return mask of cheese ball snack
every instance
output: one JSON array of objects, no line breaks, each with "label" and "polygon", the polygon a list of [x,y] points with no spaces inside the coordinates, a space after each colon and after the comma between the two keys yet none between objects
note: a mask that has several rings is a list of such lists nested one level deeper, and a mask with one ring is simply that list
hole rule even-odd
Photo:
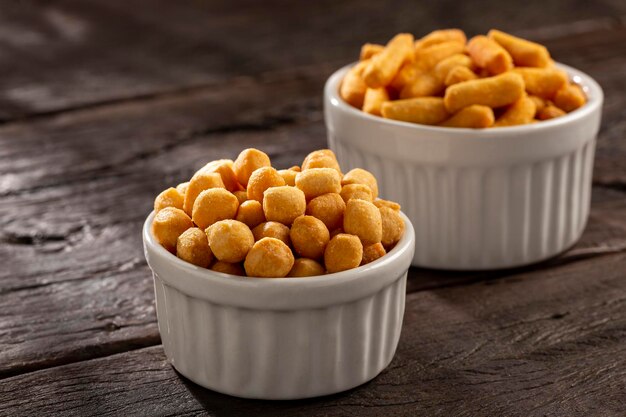
[{"label": "cheese ball snack", "polygon": [[271,187],[284,186],[285,182],[282,176],[277,171],[277,170],[271,167],[263,167],[254,171],[249,178],[247,189],[247,195],[249,200],[255,200],[259,202],[263,202],[263,194],[265,190]]},{"label": "cheese ball snack", "polygon": [[184,198],[186,191],[189,185],[189,182],[184,182],[179,184],[175,187],[176,189],[183,197]]},{"label": "cheese ball snack", "polygon": [[318,262],[312,259],[304,258],[299,258],[294,261],[292,268],[287,276],[290,277],[307,277],[311,276],[324,275],[326,271],[324,267]]},{"label": "cheese ball snack", "polygon": [[374,200],[373,204],[380,209],[382,207],[388,207],[398,212],[401,208],[400,204],[399,204],[395,202],[378,198]]},{"label": "cheese ball snack", "polygon": [[237,198],[240,205],[244,202],[248,200],[247,195],[247,191],[243,190],[239,190],[241,191],[236,191],[232,194]]},{"label": "cheese ball snack", "polygon": [[358,237],[350,234],[340,233],[333,237],[329,242],[324,252],[324,263],[328,273],[333,273],[355,268],[360,265],[363,255],[363,246]]},{"label": "cheese ball snack", "polygon": [[217,261],[209,268],[214,271],[232,275],[242,276],[246,275],[244,270],[240,263],[230,263],[221,261]]},{"label": "cheese ball snack", "polygon": [[213,188],[201,192],[196,199],[193,206],[192,215],[193,222],[201,228],[205,229],[214,223],[220,220],[233,219],[236,215],[239,204],[237,198],[231,193],[225,189],[221,188]]},{"label": "cheese ball snack", "polygon": [[381,52],[373,56],[368,64],[363,71],[363,79],[368,87],[373,88],[379,88],[388,85],[407,58],[412,60],[414,51],[413,38],[412,34],[398,34],[389,42]]},{"label": "cheese ball snack", "polygon": [[392,248],[400,240],[404,233],[405,227],[404,221],[400,218],[399,212],[388,207],[383,207],[379,209],[382,222],[382,231],[381,244],[386,248]]},{"label": "cheese ball snack", "polygon": [[268,221],[275,221],[290,226],[295,219],[306,212],[306,201],[305,194],[299,189],[295,187],[285,186],[273,187],[266,190],[264,194],[263,204],[263,208],[265,216]]},{"label": "cheese ball snack", "polygon": [[297,174],[295,183],[297,188],[303,192],[307,200],[309,200],[326,193],[339,193],[341,190],[341,176],[334,168],[310,168],[312,169],[307,169]]},{"label": "cheese ball snack", "polygon": [[328,149],[323,149],[312,152],[306,156],[299,171],[303,171],[314,168],[332,168],[336,170],[340,175],[342,171],[339,166],[336,156],[332,150]]},{"label": "cheese ball snack", "polygon": [[523,96],[524,92],[524,79],[519,75],[509,71],[497,76],[487,78],[468,81],[453,85],[446,89],[444,100],[445,106],[449,112],[454,113],[469,105],[478,104],[493,107],[499,107],[511,104]]},{"label": "cheese ball snack", "polygon": [[329,231],[342,227],[343,223],[343,216],[345,209],[345,202],[341,195],[334,193],[328,193],[319,196],[308,202],[306,209],[306,214],[316,217],[323,222]]},{"label": "cheese ball snack", "polygon": [[234,162],[233,166],[233,170],[239,182],[244,188],[247,187],[249,179],[253,172],[259,168],[272,166],[271,164],[269,156],[263,152],[257,149],[249,148],[242,151]]},{"label": "cheese ball snack", "polygon": [[340,195],[344,202],[346,202],[351,199],[360,199],[372,202],[373,198],[372,191],[370,187],[364,184],[345,184],[342,188]]},{"label": "cheese ball snack", "polygon": [[233,170],[234,162],[228,159],[223,159],[219,160],[213,161],[207,164],[198,171],[199,172],[215,173],[219,174],[226,189],[232,192],[239,190],[241,187],[239,184],[235,174]]},{"label": "cheese ball snack", "polygon": [[442,122],[449,117],[449,113],[446,109],[443,99],[439,97],[422,97],[416,98],[384,102],[381,111],[384,118],[392,119],[402,121],[428,125],[435,125]]},{"label": "cheese ball snack", "polygon": [[252,229],[253,236],[255,241],[260,240],[265,237],[270,237],[278,239],[282,241],[287,245],[291,245],[290,234],[290,228],[281,223],[272,221],[267,221],[269,222],[264,222]]},{"label": "cheese ball snack", "polygon": [[520,38],[508,34],[494,29],[488,32],[488,37],[499,44],[508,51],[514,61],[515,65],[529,67],[545,67],[550,65],[551,61],[549,52],[545,46]]},{"label": "cheese ball snack", "polygon": [[156,239],[164,248],[170,252],[175,253],[178,237],[186,230],[194,226],[192,221],[184,211],[173,207],[166,207],[156,213],[152,225],[152,232]]},{"label": "cheese ball snack", "polygon": [[479,68],[484,68],[492,74],[496,75],[511,70],[513,67],[513,60],[509,53],[501,46],[496,42],[483,35],[474,36],[468,43],[467,48],[469,55]]},{"label": "cheese ball snack", "polygon": [[209,247],[207,235],[204,231],[196,227],[193,227],[188,229],[179,236],[177,240],[176,251],[176,255],[181,259],[200,267],[207,268],[213,259],[213,255]]},{"label": "cheese ball snack", "polygon": [[534,101],[527,96],[524,96],[509,106],[506,110],[498,119],[495,123],[496,126],[511,126],[525,124],[529,123],[533,120],[536,113],[536,106]]},{"label": "cheese ball snack", "polygon": [[252,247],[245,258],[244,267],[247,275],[252,277],[269,278],[276,278],[285,277],[292,269],[294,262],[294,258],[290,248],[285,243],[278,239],[266,237],[256,242]]},{"label": "cheese ball snack", "polygon": [[312,216],[304,215],[295,219],[291,227],[290,234],[290,239],[295,250],[300,256],[313,259],[321,258],[330,239],[330,235],[328,229],[322,221]]},{"label": "cheese ball snack", "polygon": [[385,255],[386,251],[382,244],[379,242],[374,244],[368,245],[363,248],[363,254],[362,258],[361,265],[364,265],[374,261],[379,258]]},{"label": "cheese ball snack", "polygon": [[191,217],[195,200],[200,193],[205,190],[215,188],[225,188],[224,184],[221,178],[220,174],[208,172],[198,172],[191,178],[184,197],[183,210]]},{"label": "cheese ball snack", "polygon": [[283,169],[277,171],[279,175],[283,178],[284,184],[285,185],[291,186],[295,186],[295,178],[298,172],[300,172],[298,169],[298,171],[291,169]]},{"label": "cheese ball snack", "polygon": [[490,107],[481,105],[471,105],[463,108],[446,121],[440,124],[441,126],[450,127],[473,128],[486,128],[492,126],[495,120],[493,111]]},{"label": "cheese ball snack", "polygon": [[382,237],[382,220],[380,210],[372,203],[364,200],[356,199],[352,199],[347,202],[344,217],[343,228],[346,233],[357,236],[364,244],[373,244],[381,241]]},{"label": "cheese ball snack", "polygon": [[251,229],[266,221],[261,203],[255,200],[248,200],[239,205],[239,206],[235,220],[239,221],[245,224]]},{"label": "cheese ball snack", "polygon": [[371,189],[373,198],[378,198],[378,186],[377,181],[374,175],[368,171],[364,169],[360,168],[355,168],[346,173],[343,177],[341,181],[341,185],[344,186],[350,184],[363,184],[367,186]]},{"label": "cheese ball snack", "polygon": [[241,222],[234,220],[222,220],[215,223],[210,227],[206,231],[210,248],[216,258],[221,261],[232,263],[240,262],[244,260],[247,254],[254,244],[254,238],[252,233],[248,226]]},{"label": "cheese ball snack", "polygon": [[155,213],[166,207],[172,207],[180,209],[183,209],[184,196],[175,188],[170,187],[159,194],[156,198],[154,202],[154,209]]}]

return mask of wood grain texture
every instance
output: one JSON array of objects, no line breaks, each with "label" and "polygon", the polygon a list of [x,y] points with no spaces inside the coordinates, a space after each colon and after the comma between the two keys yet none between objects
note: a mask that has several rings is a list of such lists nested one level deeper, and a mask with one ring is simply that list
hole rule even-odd
[{"label": "wood grain texture", "polygon": [[626,411],[623,395],[626,381],[626,254],[616,254],[582,263],[563,265],[538,273],[520,273],[501,280],[418,292],[408,295],[403,331],[397,353],[389,368],[371,382],[345,393],[304,401],[267,402],[243,400],[215,393],[195,385],[177,374],[166,362],[160,346],[135,351],[31,373],[6,379],[0,387],[0,412],[16,413],[23,416],[47,414],[90,415],[147,415],[310,416],[448,415],[465,416],[623,415]]}]

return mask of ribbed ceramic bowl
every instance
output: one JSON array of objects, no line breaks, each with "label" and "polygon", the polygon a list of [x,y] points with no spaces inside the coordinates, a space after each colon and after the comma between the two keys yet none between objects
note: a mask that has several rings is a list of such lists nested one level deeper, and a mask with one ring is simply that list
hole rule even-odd
[{"label": "ribbed ceramic bowl", "polygon": [[335,393],[355,387],[375,377],[391,362],[398,343],[404,311],[406,279],[414,249],[414,230],[406,216],[402,214],[406,227],[404,237],[387,255],[369,264],[352,270],[317,277],[268,279],[237,277],[200,268],[179,259],[157,244],[151,232],[153,213],[148,216],[143,229],[144,252],[154,278],[158,324],[167,358],[179,372],[199,385],[223,393],[241,397],[261,399],[298,399]]},{"label": "ribbed ceramic bowl", "polygon": [[338,92],[340,83],[350,66],[340,69],[327,80],[324,95],[325,118],[330,146],[345,169],[361,167],[371,171],[378,179],[382,197],[399,202],[417,230],[413,265],[441,269],[472,270],[491,269],[520,266],[540,261],[560,253],[575,243],[584,229],[589,212],[591,181],[596,138],[600,123],[603,94],[599,85],[587,75],[570,67],[557,65],[587,92],[588,103],[563,117],[524,126],[487,129],[467,129],[434,127],[395,121],[369,115],[350,106],[341,99]]}]

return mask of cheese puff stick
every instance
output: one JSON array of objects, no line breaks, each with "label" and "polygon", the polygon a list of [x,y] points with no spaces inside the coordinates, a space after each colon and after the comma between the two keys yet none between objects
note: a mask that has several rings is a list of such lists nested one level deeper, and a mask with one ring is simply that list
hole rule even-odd
[{"label": "cheese puff stick", "polygon": [[450,70],[446,77],[444,81],[445,86],[448,87],[454,84],[466,81],[477,79],[478,77],[469,67],[458,66]]},{"label": "cheese puff stick", "polygon": [[554,102],[557,107],[567,112],[570,112],[580,107],[585,104],[586,100],[585,94],[579,86],[575,84],[567,84],[558,90],[554,98]]},{"label": "cheese puff stick", "polygon": [[479,35],[472,38],[467,45],[467,50],[470,56],[477,66],[487,69],[491,74],[499,74],[507,71],[513,68],[513,61],[509,53],[496,42],[482,35]]},{"label": "cheese puff stick", "polygon": [[567,76],[563,71],[556,69],[530,68],[515,68],[513,71],[521,75],[524,81],[526,90],[529,94],[538,96],[545,99],[552,99],[558,90],[562,88],[567,82]]},{"label": "cheese puff stick", "polygon": [[340,95],[346,102],[354,107],[361,109],[362,107],[367,87],[361,76],[363,70],[369,63],[369,61],[362,61],[354,66],[345,76],[340,87]]},{"label": "cheese puff stick", "polygon": [[452,85],[446,89],[444,100],[445,106],[449,112],[454,113],[463,108],[473,104],[479,104],[488,106],[494,108],[511,104],[520,98],[524,95],[524,83],[522,77],[512,71],[492,77],[468,81]]},{"label": "cheese puff stick", "polygon": [[545,100],[540,97],[532,95],[529,95],[528,98],[532,100],[534,102],[536,110],[535,114],[537,114],[545,108],[547,104]]},{"label": "cheese puff stick", "polygon": [[439,94],[444,88],[444,84],[438,77],[431,73],[426,73],[417,76],[412,82],[403,87],[400,93],[400,98],[403,99],[432,96]]},{"label": "cheese puff stick", "polygon": [[381,115],[381,108],[383,103],[389,100],[389,96],[385,88],[380,88],[374,89],[368,88],[365,95],[363,107],[363,111],[367,113],[379,116]]},{"label": "cheese puff stick", "polygon": [[360,61],[363,61],[371,58],[375,55],[379,53],[384,49],[383,45],[369,43],[365,43],[361,48],[360,55]]},{"label": "cheese puff stick", "polygon": [[558,117],[563,116],[566,114],[564,111],[557,107],[553,105],[548,105],[542,109],[537,115],[538,120],[546,120]]},{"label": "cheese puff stick", "polygon": [[435,66],[433,70],[433,74],[439,78],[443,82],[447,77],[451,70],[457,67],[466,67],[471,69],[473,65],[471,58],[466,55],[462,54],[456,54],[442,60]]},{"label": "cheese puff stick", "polygon": [[409,34],[398,34],[388,42],[385,49],[373,57],[363,71],[363,78],[367,86],[371,88],[378,88],[386,86],[390,83],[404,62],[408,59],[412,59],[413,49],[413,35]]},{"label": "cheese puff stick", "polygon": [[489,107],[481,105],[470,105],[470,106],[463,108],[449,119],[439,125],[445,127],[475,128],[484,128],[492,126],[494,123],[494,115],[493,110]]},{"label": "cheese puff stick", "polygon": [[415,42],[415,49],[426,48],[433,45],[450,41],[453,41],[465,44],[467,40],[465,33],[459,29],[443,29],[441,30],[436,30],[423,37]]},{"label": "cheese puff stick", "polygon": [[536,107],[534,101],[528,97],[524,96],[511,105],[498,119],[493,126],[511,126],[524,124],[528,124],[533,120],[536,113]]},{"label": "cheese puff stick", "polygon": [[496,42],[509,52],[516,66],[541,67],[545,67],[549,65],[551,61],[549,52],[545,46],[520,38],[511,35],[494,29],[488,32],[488,37]]},{"label": "cheese puff stick", "polygon": [[429,125],[435,125],[440,123],[449,117],[442,99],[438,97],[423,97],[418,98],[384,102],[382,109],[382,115],[386,118],[403,121]]},{"label": "cheese puff stick", "polygon": [[465,44],[457,41],[449,41],[430,46],[426,48],[421,48],[415,51],[415,63],[421,70],[428,71],[434,68],[440,61],[453,55],[463,53],[465,49]]},{"label": "cheese puff stick", "polygon": [[401,91],[403,87],[412,82],[419,76],[423,74],[423,71],[417,67],[417,65],[413,61],[409,61],[404,63],[404,64],[393,79],[389,85],[391,87],[397,91]]}]

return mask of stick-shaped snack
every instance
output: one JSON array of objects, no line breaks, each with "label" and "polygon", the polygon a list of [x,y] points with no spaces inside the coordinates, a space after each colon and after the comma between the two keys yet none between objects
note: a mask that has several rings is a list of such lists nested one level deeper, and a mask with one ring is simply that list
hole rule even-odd
[{"label": "stick-shaped snack", "polygon": [[436,30],[423,37],[415,42],[416,49],[425,48],[433,45],[450,41],[453,41],[465,44],[467,40],[465,33],[459,29],[442,29],[440,30]]},{"label": "stick-shaped snack", "polygon": [[439,94],[444,88],[444,84],[438,77],[431,73],[425,73],[420,75],[419,75],[410,83],[404,86],[400,93],[400,98],[403,99],[432,96]]},{"label": "stick-shaped snack", "polygon": [[479,35],[472,38],[467,45],[467,50],[470,56],[477,66],[487,69],[491,74],[499,74],[507,71],[513,68],[513,61],[509,53],[496,42],[482,35]]},{"label": "stick-shaped snack", "polygon": [[462,109],[454,115],[451,118],[440,124],[440,126],[449,127],[472,128],[486,128],[492,126],[494,123],[494,115],[493,110],[489,107],[481,105],[471,105]]},{"label": "stick-shaped snack", "polygon": [[507,50],[513,59],[515,65],[533,67],[545,67],[549,65],[551,61],[549,52],[545,46],[493,29],[489,31],[488,36]]},{"label": "stick-shaped snack", "polygon": [[524,81],[526,90],[529,94],[538,96],[545,99],[552,99],[558,90],[562,88],[567,82],[567,76],[563,71],[556,69],[532,68],[515,68],[513,71],[521,75]]},{"label": "stick-shaped snack", "polygon": [[542,109],[537,115],[538,120],[546,120],[558,117],[563,116],[567,113],[554,105],[548,105]]},{"label": "stick-shaped snack", "polygon": [[429,71],[435,67],[440,61],[453,55],[463,53],[465,49],[465,44],[457,41],[450,41],[446,42],[440,43],[424,48],[420,48],[415,51],[415,63],[417,67],[425,71]]},{"label": "stick-shaped snack", "polygon": [[363,111],[367,113],[380,116],[381,114],[381,108],[383,103],[389,100],[389,96],[386,89],[382,88],[374,89],[368,88],[366,92],[363,107]]},{"label": "stick-shaped snack", "polygon": [[360,56],[360,60],[363,61],[371,58],[375,55],[381,52],[384,50],[384,46],[382,45],[370,43],[366,43],[361,47]]},{"label": "stick-shaped snack", "polygon": [[494,108],[511,104],[523,96],[524,92],[524,83],[521,76],[512,72],[508,72],[492,77],[468,81],[452,85],[446,89],[444,101],[446,107],[449,112],[454,113],[463,108],[473,104],[479,104],[488,106]]},{"label": "stick-shaped snack", "polygon": [[456,54],[442,60],[435,66],[433,70],[433,74],[439,78],[443,82],[447,77],[451,70],[457,67],[463,67],[472,68],[473,64],[471,58],[466,55],[462,54]]},{"label": "stick-shaped snack", "polygon": [[532,100],[534,102],[536,110],[535,115],[537,115],[547,104],[546,100],[545,100],[540,97],[532,95],[528,95],[528,98]]},{"label": "stick-shaped snack", "polygon": [[382,115],[386,118],[403,121],[429,125],[435,125],[441,123],[449,117],[449,113],[446,110],[442,98],[436,97],[423,97],[418,98],[384,102],[382,109]]},{"label": "stick-shaped snack", "polygon": [[398,34],[388,42],[384,50],[374,56],[364,70],[363,74],[363,78],[368,87],[373,88],[378,88],[386,86],[390,83],[402,65],[407,59],[411,60],[413,53],[413,36],[410,34]]},{"label": "stick-shaped snack", "polygon": [[476,79],[479,77],[469,68],[461,66],[457,66],[450,71],[445,78],[444,83],[446,87],[462,82]]},{"label": "stick-shaped snack", "polygon": [[534,101],[525,95],[510,106],[507,109],[497,120],[493,126],[511,126],[531,123],[534,118],[536,113],[536,107]]},{"label": "stick-shaped snack", "polygon": [[367,86],[363,80],[361,75],[363,70],[369,63],[369,61],[362,61],[356,65],[347,73],[342,82],[340,89],[340,95],[346,102],[354,107],[361,109],[363,104],[364,99],[367,88]]},{"label": "stick-shaped snack", "polygon": [[389,85],[391,87],[397,91],[401,91],[406,85],[412,82],[419,76],[425,72],[418,68],[413,61],[406,61],[403,65]]},{"label": "stick-shaped snack", "polygon": [[585,104],[586,100],[585,94],[579,86],[575,84],[567,84],[560,89],[559,89],[555,95],[554,100],[555,105],[566,112],[570,112],[580,107]]}]

